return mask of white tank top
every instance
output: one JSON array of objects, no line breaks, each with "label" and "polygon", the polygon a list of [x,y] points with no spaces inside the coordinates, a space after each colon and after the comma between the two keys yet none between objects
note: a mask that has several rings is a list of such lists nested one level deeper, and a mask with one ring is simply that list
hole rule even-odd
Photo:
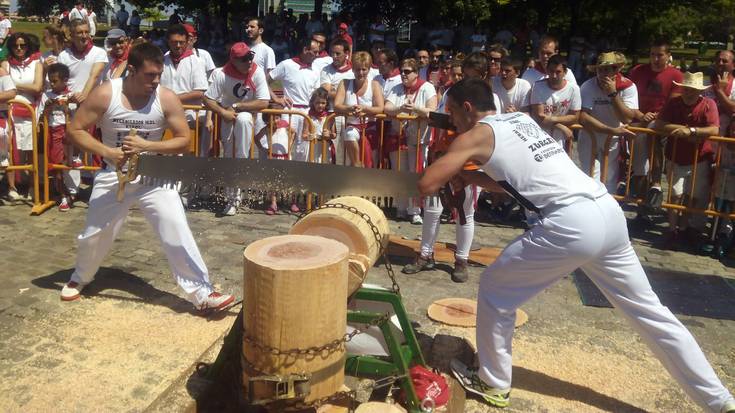
[{"label": "white tank top", "polygon": [[605,186],[589,177],[576,166],[566,153],[561,145],[538,126],[534,119],[523,113],[518,112],[506,114],[487,116],[478,122],[491,126],[495,137],[495,148],[488,162],[481,169],[529,210],[539,213],[545,208],[562,206],[570,204],[581,198],[597,198],[606,194]]},{"label": "white tank top", "polygon": [[165,116],[160,101],[160,85],[144,107],[138,110],[129,110],[122,105],[122,92],[123,78],[118,78],[110,81],[112,89],[112,96],[107,110],[101,118],[98,124],[101,130],[102,141],[106,146],[117,147],[121,146],[123,138],[128,135],[131,129],[137,129],[137,135],[152,141],[160,141],[167,126]]},{"label": "white tank top", "polygon": [[[366,79],[367,85],[365,92],[362,96],[358,96],[354,91],[355,83],[354,79],[346,80],[345,97],[344,105],[353,106],[359,104],[365,106],[372,106],[373,102],[372,97],[372,79]],[[353,125],[361,124],[361,119],[354,117],[347,117],[347,123]]]}]

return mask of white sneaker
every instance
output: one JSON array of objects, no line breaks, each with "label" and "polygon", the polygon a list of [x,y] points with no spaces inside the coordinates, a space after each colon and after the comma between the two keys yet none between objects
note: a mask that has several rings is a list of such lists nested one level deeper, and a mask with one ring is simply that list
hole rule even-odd
[{"label": "white sneaker", "polygon": [[731,400],[730,400],[722,407],[721,412],[724,413],[730,413],[735,412],[735,401]]},{"label": "white sneaker", "polygon": [[234,301],[234,296],[226,294],[222,294],[217,292],[212,292],[203,302],[198,305],[198,310],[202,311],[206,311],[210,310],[217,311],[223,309]]},{"label": "white sneaker", "polygon": [[8,192],[7,197],[10,201],[17,201],[22,199],[22,197],[16,190],[12,189],[11,188]]},{"label": "white sneaker", "polygon": [[223,215],[228,216],[235,216],[237,213],[237,204],[232,202],[229,202],[225,207],[223,210]]},{"label": "white sneaker", "polygon": [[80,294],[83,289],[86,286],[73,281],[69,281],[62,289],[61,294],[61,301],[72,301],[76,300],[80,298]]},{"label": "white sneaker", "polygon": [[416,214],[411,217],[411,224],[416,225],[422,225],[423,223],[422,217],[420,215]]},{"label": "white sneaker", "polygon": [[0,167],[8,167],[9,165],[9,159],[7,158],[2,158],[0,161]]}]

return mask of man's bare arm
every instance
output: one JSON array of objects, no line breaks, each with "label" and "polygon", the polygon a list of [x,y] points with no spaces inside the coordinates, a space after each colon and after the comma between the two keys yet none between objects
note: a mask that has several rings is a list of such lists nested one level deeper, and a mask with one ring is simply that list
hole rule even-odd
[{"label": "man's bare arm", "polygon": [[204,90],[194,90],[194,91],[183,93],[177,95],[179,100],[185,104],[192,105],[197,105],[201,104],[202,99],[204,95]]},{"label": "man's bare arm", "polygon": [[80,105],[71,121],[67,127],[67,134],[72,143],[84,151],[96,154],[120,164],[124,158],[124,152],[119,148],[115,148],[109,147],[93,137],[88,131],[106,111],[111,98],[111,85],[107,83],[95,89],[90,94],[90,99],[86,100]]}]

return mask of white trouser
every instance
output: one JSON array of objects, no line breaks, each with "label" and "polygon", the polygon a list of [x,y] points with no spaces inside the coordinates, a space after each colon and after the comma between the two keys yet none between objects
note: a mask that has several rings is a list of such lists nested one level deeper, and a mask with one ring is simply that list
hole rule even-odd
[{"label": "white trouser", "polygon": [[[642,133],[637,135],[633,141],[633,159],[631,160],[632,164],[632,176],[646,176],[648,173],[651,167],[649,160],[650,154],[650,140],[647,134]],[[655,121],[654,121],[645,126],[648,128],[653,128]],[[655,139],[662,139],[660,138],[652,138]]]},{"label": "white trouser", "polygon": [[84,230],[78,237],[78,252],[75,270],[70,280],[83,284],[91,282],[115,240],[131,207],[137,205],[158,235],[175,279],[186,295],[186,299],[196,305],[204,301],[213,290],[210,283],[207,270],[188,225],[184,211],[177,191],[165,188],[144,186],[137,183],[127,183],[122,203],[116,200],[118,185],[116,172],[101,170],[96,175],[91,196]]},{"label": "white trouser", "polygon": [[[461,259],[468,260],[474,233],[474,221],[475,203],[480,192],[473,185],[469,185],[464,188],[465,196],[462,211],[458,211],[459,214],[464,214],[466,221],[466,225],[461,225],[459,219],[457,219],[456,226],[456,246],[455,257]],[[427,257],[431,255],[439,232],[440,224],[440,218],[443,208],[440,198],[436,196],[425,197],[424,208],[424,214],[422,228],[421,251],[422,256]]]},{"label": "white trouser", "polygon": [[333,141],[335,146],[335,150],[336,164],[341,165],[345,165],[344,143],[345,125],[345,116],[336,116],[334,121],[335,127],[335,138]]},{"label": "white trouser", "polygon": [[[408,150],[400,150],[400,170],[415,172],[417,164],[417,145],[408,145]],[[417,215],[421,213],[420,202],[420,198],[410,198],[400,197],[398,201],[397,209],[399,213],[405,211],[409,215]],[[391,170],[399,170],[398,159],[398,151],[394,151],[390,153]],[[428,154],[428,146],[422,143],[421,148],[422,154],[422,168],[426,168],[426,161]]]},{"label": "white trouser", "polygon": [[[298,161],[303,161],[305,162],[309,160],[309,141],[303,140],[302,138],[302,134],[305,122],[303,117],[299,115],[282,115],[282,117],[288,121],[290,116],[290,126],[294,132],[293,148],[289,151],[291,160]],[[308,114],[308,108],[293,107],[291,110],[300,111],[306,115]]]},{"label": "white trouser", "polygon": [[[593,167],[592,174],[593,179],[601,181],[601,164],[606,153],[605,148],[605,143],[607,136],[597,133],[595,142],[596,146],[592,146],[592,138],[585,133],[580,135],[578,142],[578,152],[581,168],[584,173],[589,175],[591,167]],[[617,188],[619,169],[618,157],[620,152],[620,144],[619,137],[614,136],[611,140],[607,153],[607,164],[605,181],[604,183],[609,193],[615,193]],[[594,166],[591,165],[594,159]]]},{"label": "white trouser", "polygon": [[[220,122],[220,127],[221,157],[232,158],[234,153],[234,158],[250,158],[250,153],[253,135],[254,120],[252,114],[248,112],[239,112],[234,122],[228,122],[224,121]],[[225,197],[231,202],[239,202],[241,199],[241,192],[239,188],[225,188]]]},{"label": "white trouser", "polygon": [[637,332],[673,377],[696,403],[709,411],[719,412],[722,406],[732,397],[719,380],[692,335],[660,301],[652,289],[629,239],[625,218],[621,209],[612,196],[606,194],[596,200],[580,200],[572,204],[547,213],[538,224],[509,244],[494,263],[484,271],[480,284],[478,297],[477,340],[480,367],[479,375],[489,386],[507,390],[511,385],[511,344],[514,328],[516,309],[531,298],[577,268],[581,268]]}]

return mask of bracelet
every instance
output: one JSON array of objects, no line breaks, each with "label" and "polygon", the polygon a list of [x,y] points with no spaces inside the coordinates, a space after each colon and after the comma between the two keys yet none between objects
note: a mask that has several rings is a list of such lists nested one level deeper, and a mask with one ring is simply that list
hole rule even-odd
[{"label": "bracelet", "polygon": [[613,92],[607,95],[609,98],[613,98],[617,96],[618,95],[618,91],[614,91],[616,92]]}]

